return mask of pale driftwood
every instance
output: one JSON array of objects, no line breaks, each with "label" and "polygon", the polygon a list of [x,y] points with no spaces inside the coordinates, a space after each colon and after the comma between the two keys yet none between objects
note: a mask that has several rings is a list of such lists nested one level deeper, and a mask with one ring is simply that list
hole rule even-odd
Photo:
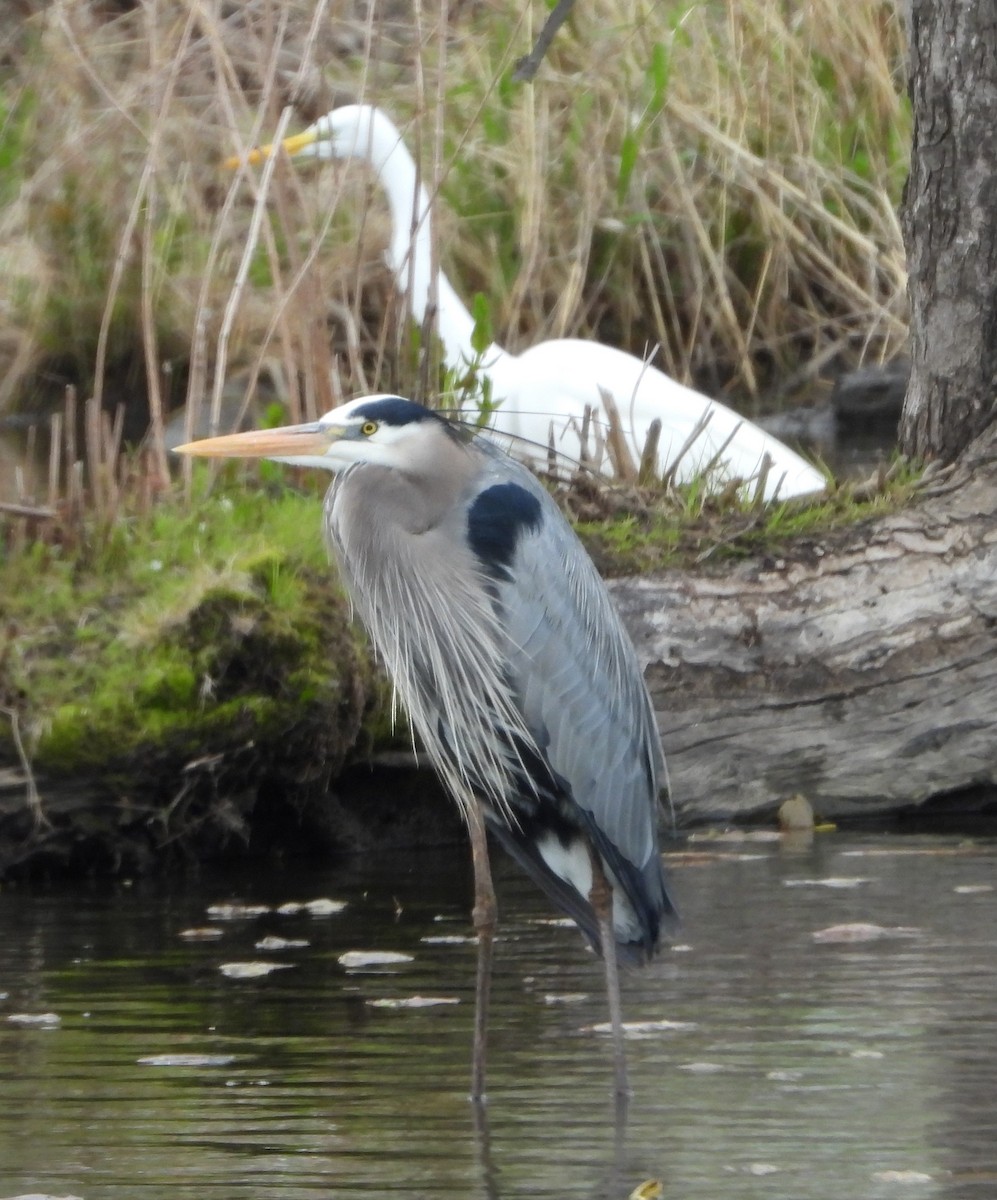
[{"label": "pale driftwood", "polygon": [[614,594],[645,666],[667,754],[678,820],[739,817],[766,812],[794,793],[803,793],[825,817],[893,810],[964,789],[997,783],[997,470],[993,439],[985,439],[964,458],[957,479],[909,509],[822,541],[807,541],[782,558],[742,563],[717,576],[684,572],[614,582]]}]

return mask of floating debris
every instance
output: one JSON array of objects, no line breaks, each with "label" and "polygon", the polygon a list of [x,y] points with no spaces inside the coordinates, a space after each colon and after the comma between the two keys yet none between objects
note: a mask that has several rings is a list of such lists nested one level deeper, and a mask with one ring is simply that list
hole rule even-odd
[{"label": "floating debris", "polygon": [[856,922],[836,925],[819,930],[811,934],[813,940],[819,943],[858,943],[890,938],[909,938],[919,936],[922,930],[912,927],[884,927],[876,924]]},{"label": "floating debris", "polygon": [[267,905],[256,905],[233,902],[211,905],[207,909],[207,915],[214,920],[230,921],[254,918],[268,913],[272,910]]},{"label": "floating debris", "polygon": [[189,941],[207,941],[216,940],[224,936],[225,931],[217,926],[203,926],[201,927],[193,927],[180,931],[178,935],[181,939]]},{"label": "floating debris", "polygon": [[[625,1022],[621,1025],[625,1038],[637,1039],[651,1037],[656,1034],[692,1030],[698,1027],[695,1023],[663,1019],[656,1020]],[[586,1028],[585,1032],[593,1032],[601,1034],[611,1034],[613,1030],[610,1022],[602,1022]]]},{"label": "floating debris", "polygon": [[238,979],[259,978],[280,970],[289,969],[296,964],[271,962],[259,960],[258,961],[234,962],[222,964],[219,969],[226,977]]},{"label": "floating debris", "polygon": [[713,1062],[703,1061],[698,1061],[679,1065],[678,1069],[694,1074],[706,1075],[717,1074],[726,1072],[728,1068],[722,1064]]},{"label": "floating debris", "polygon": [[933,1182],[933,1176],[924,1172],[913,1170],[886,1170],[873,1173],[872,1178],[877,1181],[908,1184]]},{"label": "floating debris", "polygon": [[577,928],[576,922],[570,918],[535,918],[529,920],[528,924],[560,928]]},{"label": "floating debris", "polygon": [[81,1197],[74,1195],[66,1195],[58,1196],[46,1193],[30,1193],[10,1197],[0,1198],[0,1200],[82,1200]]},{"label": "floating debris", "polygon": [[475,935],[428,935],[420,938],[420,943],[435,945],[454,945],[461,944],[476,943],[478,939]]},{"label": "floating debris", "polygon": [[430,997],[417,995],[413,997],[368,999],[366,1003],[369,1007],[387,1009],[417,1009],[460,1004],[460,1000],[456,997]]},{"label": "floating debris", "polygon": [[659,1200],[664,1194],[662,1185],[660,1181],[656,1179],[649,1179],[637,1185],[629,1195],[628,1200]]},{"label": "floating debris", "polygon": [[975,853],[975,848],[970,845],[965,846],[933,847],[905,847],[901,846],[854,849],[841,851],[842,857],[913,857],[918,856],[945,857]]},{"label": "floating debris", "polygon": [[[735,843],[747,842],[752,843],[777,843],[781,841],[781,833],[776,830],[725,830],[723,831],[711,831],[691,834],[688,839],[690,843],[695,842],[699,843],[704,842]],[[665,856],[667,860],[671,861],[671,854]]]},{"label": "floating debris", "polygon": [[392,966],[413,961],[413,956],[404,953],[385,951],[350,951],[339,955],[338,962],[348,970],[358,970],[370,967]]},{"label": "floating debris", "polygon": [[159,1067],[217,1067],[229,1065],[235,1061],[236,1055],[220,1055],[189,1053],[164,1053],[164,1054],[145,1056],[136,1060],[138,1065],[145,1065]]},{"label": "floating debris", "polygon": [[260,951],[268,952],[292,949],[307,948],[310,943],[305,939],[290,939],[272,935],[263,938],[255,943],[255,948]]},{"label": "floating debris", "polygon": [[781,1170],[777,1165],[769,1163],[757,1162],[748,1164],[745,1168],[746,1173],[758,1177],[763,1177],[777,1173]]},{"label": "floating debris", "polygon": [[42,1013],[16,1013],[8,1015],[6,1019],[9,1023],[23,1027],[40,1028],[57,1028],[61,1023],[61,1017],[53,1012],[44,1012]]},{"label": "floating debris", "polygon": [[874,881],[867,877],[828,877],[823,879],[812,879],[784,880],[783,884],[787,887],[824,887],[834,889],[851,889]]},{"label": "floating debris", "polygon": [[815,824],[815,820],[813,808],[808,799],[801,794],[796,794],[783,802],[778,809],[778,819],[780,827],[783,831],[800,832],[804,831],[813,832]]},{"label": "floating debris", "polygon": [[564,993],[562,994],[545,994],[543,998],[543,1002],[548,1005],[571,1004],[584,1002],[589,999],[589,993]]},{"label": "floating debris", "polygon": [[[769,853],[723,850],[705,850],[698,850],[670,852],[663,858],[669,868],[690,866],[695,867],[711,865],[719,863],[768,861],[771,857]],[[782,834],[775,834],[776,838],[782,839]]]},{"label": "floating debris", "polygon": [[314,917],[322,917],[340,914],[347,906],[347,902],[325,898],[320,898],[309,901],[303,902],[287,902],[279,906],[276,911],[280,915],[296,915],[303,912]]},{"label": "floating debris", "polygon": [[954,888],[954,893],[962,895],[968,895],[989,893],[994,890],[993,885],[987,884],[971,884],[967,885],[959,885]]}]

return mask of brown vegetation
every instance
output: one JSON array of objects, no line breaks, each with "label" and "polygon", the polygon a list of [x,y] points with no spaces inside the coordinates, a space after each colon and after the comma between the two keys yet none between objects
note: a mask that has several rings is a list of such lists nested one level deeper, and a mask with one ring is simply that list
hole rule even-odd
[{"label": "brown vegetation", "polygon": [[695,6],[604,0],[579,8],[557,36],[533,84],[510,83],[510,67],[531,45],[547,7],[506,2],[420,6],[340,0],[289,0],[281,5],[23,4],[7,10],[0,37],[8,77],[0,95],[0,411],[59,405],[67,383],[111,408],[124,403],[128,436],[185,399],[218,405],[227,379],[241,395],[264,369],[293,415],[324,410],[341,396],[372,387],[418,391],[420,377],[379,256],[386,216],[363,169],[277,170],[258,211],[253,180],[219,170],[224,156],[349,100],[365,99],[389,110],[439,193],[438,222],[443,261],[464,296],[487,295],[496,335],[512,348],[560,333],[594,336],[640,353],[655,345],[671,374],[752,404],[775,383],[827,366],[889,355],[904,336],[904,271],[894,207],[905,170],[906,118],[901,92],[902,29],[892,2],[787,4],[769,0]]}]

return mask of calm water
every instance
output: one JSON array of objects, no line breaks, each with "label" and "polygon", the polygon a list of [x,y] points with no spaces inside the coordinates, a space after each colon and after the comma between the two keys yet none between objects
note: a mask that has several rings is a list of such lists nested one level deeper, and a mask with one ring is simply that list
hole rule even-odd
[{"label": "calm water", "polygon": [[[0,891],[0,1146],[0,1197],[35,1192],[86,1198],[417,1198],[624,1198],[643,1179],[662,1179],[665,1199],[994,1197],[997,1184],[997,841],[826,834],[802,849],[761,842],[695,843],[670,859],[685,926],[678,945],[625,983],[627,1021],[648,1023],[628,1042],[634,1095],[626,1128],[614,1130],[608,1045],[590,1026],[604,1019],[600,970],[573,930],[549,923],[545,902],[508,867],[499,874],[504,938],[498,949],[487,1130],[475,1130],[467,1091],[474,953],[467,936],[468,881],[462,851],[407,856],[380,863],[132,886]],[[348,902],[339,915],[275,914],[211,921],[206,907],[233,900],[267,906],[322,897]],[[348,950],[404,952],[412,961],[351,972],[338,959]],[[814,939],[830,926],[859,921],[892,931],[872,941]],[[257,959],[292,964],[263,978],[231,978],[220,967]],[[423,1008],[374,1007],[419,996],[460,1002]],[[56,1013],[54,1029],[14,1023],[10,1015]],[[213,924],[223,933],[213,941],[185,941],[182,931]],[[262,952],[255,944],[267,934],[308,945]]]}]

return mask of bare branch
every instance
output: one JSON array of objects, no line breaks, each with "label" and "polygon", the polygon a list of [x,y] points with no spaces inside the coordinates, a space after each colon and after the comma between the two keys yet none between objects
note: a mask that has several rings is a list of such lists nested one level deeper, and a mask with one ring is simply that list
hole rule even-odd
[{"label": "bare branch", "polygon": [[512,79],[516,82],[527,82],[533,79],[557,32],[569,15],[574,5],[574,0],[558,0],[543,27],[531,52],[517,61],[513,70]]}]

